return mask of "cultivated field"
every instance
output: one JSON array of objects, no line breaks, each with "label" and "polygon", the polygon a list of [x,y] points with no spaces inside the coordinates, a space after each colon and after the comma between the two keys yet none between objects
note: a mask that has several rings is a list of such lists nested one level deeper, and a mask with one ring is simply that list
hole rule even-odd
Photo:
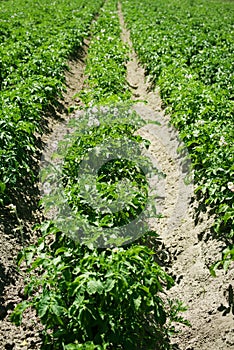
[{"label": "cultivated field", "polygon": [[77,0],[33,1],[7,0],[0,3],[0,233],[0,349],[20,349],[71,350],[80,349],[205,350],[209,347],[215,350],[228,350],[234,347],[233,319],[234,311],[233,281],[234,265],[234,115],[234,5],[232,1],[176,0],[123,0],[89,1]]}]

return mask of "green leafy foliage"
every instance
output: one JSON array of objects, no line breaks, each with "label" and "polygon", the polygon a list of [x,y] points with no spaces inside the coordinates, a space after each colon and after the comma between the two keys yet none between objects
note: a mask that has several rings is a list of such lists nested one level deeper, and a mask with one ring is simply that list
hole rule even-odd
[{"label": "green leafy foliage", "polygon": [[[28,306],[34,308],[44,327],[43,348],[47,350],[100,349],[134,349],[162,350],[171,349],[170,336],[175,332],[174,323],[179,322],[188,324],[179,314],[186,309],[178,302],[167,299],[166,290],[173,286],[173,280],[157,262],[157,253],[138,242],[120,247],[95,248],[91,245],[78,243],[63,232],[52,222],[44,222],[40,228],[42,235],[37,244],[24,249],[19,255],[19,265],[25,259],[29,269],[29,276],[25,290],[26,300],[15,308],[11,316],[13,322],[20,324],[23,313]],[[73,210],[89,216],[89,220],[98,221],[98,226],[116,226],[126,223],[126,217],[117,217],[114,225],[109,217],[103,218],[90,211],[89,202],[84,203],[80,189],[78,172],[81,162],[89,151],[105,141],[111,142],[127,136],[128,142],[133,141],[148,148],[149,143],[138,136],[134,135],[134,131],[140,127],[142,122],[137,119],[137,115],[129,111],[129,102],[125,104],[122,110],[116,102],[125,101],[131,96],[126,86],[126,49],[120,41],[120,29],[116,11],[117,1],[111,0],[107,2],[92,29],[93,37],[87,62],[88,88],[82,92],[82,97],[86,104],[106,104],[99,109],[94,107],[91,114],[94,124],[101,109],[97,127],[84,124],[78,128],[76,123],[72,126],[76,130],[70,143],[66,140],[60,144],[62,155],[64,150],[67,151],[63,167],[63,184]],[[127,177],[135,189],[133,200],[125,214],[137,216],[139,207],[141,211],[148,197],[145,174],[131,160],[118,158],[108,162],[98,171],[97,187],[101,196],[109,196],[110,201],[116,200],[116,183],[121,182],[122,177]],[[111,123],[105,122],[103,114],[112,116]],[[47,201],[56,202],[52,195]],[[157,233],[147,233],[155,238]],[[150,237],[146,236],[142,241],[146,241]],[[114,106],[106,106],[113,102]]]},{"label": "green leafy foliage", "polygon": [[88,76],[87,82],[88,86],[81,94],[81,97],[86,104],[91,105],[99,103],[99,104],[114,103],[130,99],[131,94],[127,85],[126,78],[126,64],[128,57],[129,48],[124,45],[120,37],[121,30],[117,10],[117,0],[110,0],[105,2],[105,4],[102,8],[99,16],[97,20],[93,25],[91,31],[92,37],[89,48],[89,52],[87,60],[86,72]]},{"label": "green leafy foliage", "polygon": [[29,271],[31,277],[25,291],[29,299],[18,305],[11,316],[12,320],[19,325],[23,313],[27,306],[34,308],[45,327],[44,342],[46,349],[137,349],[170,349],[170,334],[174,332],[173,321],[187,323],[178,314],[183,308],[180,303],[168,300],[164,292],[173,285],[173,281],[155,261],[156,253],[146,247],[139,244],[132,245],[127,248],[117,248],[101,250],[90,249],[85,246],[79,245],[60,232],[51,223],[45,223],[42,229],[43,235],[36,247],[29,247],[25,252],[26,260],[29,253],[34,252],[34,258]]},{"label": "green leafy foliage", "polygon": [[213,276],[216,276],[216,270],[221,267],[225,270],[223,271],[227,271],[230,265],[234,260],[234,250],[232,246],[225,248],[223,252],[222,253],[222,258],[218,261],[213,264],[210,268],[210,271]]},{"label": "green leafy foliage", "polygon": [[[101,109],[94,114],[88,112],[87,115],[94,116],[99,120],[100,125],[95,127],[87,128],[84,132],[78,125],[75,135],[76,140],[68,151],[65,159],[64,168],[64,181],[66,184],[66,192],[70,199],[71,204],[76,206],[76,210],[81,215],[86,217],[92,225],[107,227],[121,226],[133,220],[143,211],[148,200],[148,182],[146,176],[146,171],[144,172],[140,165],[145,165],[145,168],[149,167],[149,160],[141,156],[139,147],[138,153],[135,146],[132,150],[131,140],[136,147],[139,142],[143,147],[144,141],[141,137],[133,135],[140,121],[136,114],[119,106],[112,108],[106,108],[107,112],[103,114]],[[128,159],[123,159],[123,154],[114,152],[115,158],[104,162],[97,172],[96,179],[96,190],[99,192],[95,202],[103,203],[103,198],[109,204],[106,212],[100,211],[99,203],[94,207],[91,206],[92,199],[97,193],[94,189],[92,193],[93,183],[93,178],[88,181],[87,176],[85,179],[85,186],[89,186],[88,190],[89,196],[85,199],[82,195],[81,190],[83,186],[80,174],[80,164],[85,157],[88,168],[90,163],[94,166],[101,154],[96,155],[96,152],[103,152],[102,157],[108,158],[114,149],[127,147],[127,153]],[[110,210],[111,206],[116,207],[116,200],[125,206],[118,211],[113,213]],[[128,193],[127,189],[130,190],[127,186],[131,186],[132,191]],[[113,111],[117,111],[116,117],[113,116]],[[124,138],[128,138],[123,143]],[[135,229],[137,232],[137,223]],[[95,148],[95,152],[91,151]]]},{"label": "green leafy foliage", "polygon": [[148,194],[149,187],[148,182],[151,175],[158,175],[158,172],[145,154],[149,143],[133,133],[147,122],[125,105],[119,105],[112,107],[105,106],[99,108],[95,107],[89,109],[78,118],[71,119],[70,127],[74,130],[58,145],[58,149],[55,155],[56,159],[61,159],[60,166],[47,165],[42,169],[41,179],[46,188],[50,188],[49,193],[44,196],[41,202],[46,211],[55,210],[58,215],[54,222],[61,230],[80,242],[97,246],[106,247],[129,243],[135,240],[148,231],[147,219],[156,215],[155,200],[154,196]]},{"label": "green leafy foliage", "polygon": [[228,245],[233,247],[234,241],[234,188],[233,184],[234,170],[234,137],[233,100],[234,74],[233,55],[234,47],[233,18],[233,3],[220,0],[213,2],[198,0],[192,1],[184,0],[179,2],[174,0],[158,1],[145,1],[141,3],[136,0],[123,0],[122,5],[127,25],[130,30],[134,47],[152,80],[156,84],[160,87],[161,96],[173,123],[179,130],[181,138],[189,151],[195,171],[196,194],[203,208],[209,207],[216,217],[214,225],[214,231],[217,237],[223,239]]},{"label": "green leafy foliage", "polygon": [[12,191],[20,188],[20,184],[26,177],[29,182],[35,180],[35,163],[34,159],[36,151],[37,139],[34,131],[42,132],[43,118],[48,107],[52,104],[56,106],[58,97],[62,97],[62,93],[65,89],[64,71],[67,67],[66,60],[71,55],[82,45],[84,37],[88,35],[90,23],[102,4],[102,0],[89,2],[81,0],[68,2],[59,0],[50,4],[45,0],[37,2],[31,1],[10,1],[1,1],[0,8],[0,86],[1,91],[0,98],[0,181],[1,185],[0,190],[1,202],[9,203],[12,199]]}]

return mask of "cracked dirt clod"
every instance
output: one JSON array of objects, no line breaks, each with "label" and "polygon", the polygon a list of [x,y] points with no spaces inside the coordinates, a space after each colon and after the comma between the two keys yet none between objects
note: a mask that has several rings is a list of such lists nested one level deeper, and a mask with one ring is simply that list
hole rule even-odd
[{"label": "cracked dirt clod", "polygon": [[[158,89],[152,90],[150,84],[146,79],[144,70],[139,63],[131,42],[129,32],[126,28],[120,3],[119,6],[119,16],[122,29],[122,39],[131,49],[130,59],[127,65],[127,76],[129,85],[132,89],[133,100],[147,100],[147,106],[143,103],[136,103],[134,109],[143,117],[161,122],[161,127],[153,126],[147,127],[140,132],[142,136],[151,141],[150,151],[154,153],[160,167],[166,175],[164,207],[163,211],[164,217],[155,223],[155,228],[167,246],[173,257],[171,272],[176,278],[176,285],[168,292],[169,298],[180,299],[189,307],[183,316],[191,322],[191,328],[183,326],[178,327],[182,332],[172,340],[177,344],[177,349],[184,350],[206,350],[210,348],[216,350],[228,350],[234,349],[234,318],[231,312],[224,316],[218,310],[221,304],[229,304],[225,296],[225,292],[233,282],[234,268],[230,268],[228,272],[219,271],[214,279],[210,274],[208,266],[220,258],[220,250],[223,244],[210,238],[210,229],[213,219],[206,214],[202,214],[199,223],[195,226],[195,209],[190,200],[193,196],[193,186],[192,182],[187,188],[184,184],[183,157],[181,159],[176,150],[180,144],[177,132],[169,125],[169,117],[164,114]],[[208,240],[198,240],[203,232],[207,232]]]}]

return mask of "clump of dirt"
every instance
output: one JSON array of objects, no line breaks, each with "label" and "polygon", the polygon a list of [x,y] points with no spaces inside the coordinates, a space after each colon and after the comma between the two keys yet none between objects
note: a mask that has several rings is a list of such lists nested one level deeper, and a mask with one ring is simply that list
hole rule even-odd
[{"label": "clump of dirt", "polygon": [[[212,277],[209,270],[209,266],[220,258],[220,252],[223,247],[222,243],[212,238],[211,229],[213,218],[207,213],[200,213],[200,218],[197,224],[195,219],[197,203],[194,197],[194,188],[192,180],[192,175],[189,171],[189,160],[186,153],[180,154],[177,149],[181,146],[178,133],[170,124],[170,117],[163,112],[159,89],[152,89],[143,69],[140,65],[132,45],[129,32],[125,26],[121,6],[119,6],[119,16],[122,29],[122,40],[128,44],[131,50],[130,59],[127,65],[127,73],[129,85],[132,91],[134,100],[144,100],[147,104],[140,102],[135,103],[134,109],[144,118],[160,122],[161,126],[149,124],[139,132],[144,137],[152,142],[149,150],[157,161],[159,167],[166,176],[164,183],[161,179],[156,183],[159,200],[158,204],[164,217],[152,224],[154,229],[159,233],[172,257],[172,264],[169,270],[176,279],[175,286],[168,292],[168,296],[173,299],[180,299],[189,309],[182,315],[191,322],[191,327],[179,326],[180,333],[173,340],[178,350],[206,350],[210,348],[216,350],[226,350],[234,348],[234,317],[232,312],[233,302],[232,297],[234,281],[234,267],[230,268],[226,274],[223,270],[217,272],[217,278]],[[188,174],[191,180],[188,185],[184,184]]]}]

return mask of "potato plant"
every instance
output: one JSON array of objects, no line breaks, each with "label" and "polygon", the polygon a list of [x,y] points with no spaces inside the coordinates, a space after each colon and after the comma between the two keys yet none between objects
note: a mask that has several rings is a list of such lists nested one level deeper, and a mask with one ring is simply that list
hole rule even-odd
[{"label": "potato plant", "polygon": [[[56,350],[95,349],[147,349],[168,350],[172,348],[171,336],[175,331],[175,323],[180,322],[188,324],[179,314],[186,308],[178,301],[168,300],[166,291],[173,286],[173,280],[158,263],[157,253],[147,247],[147,241],[152,235],[158,237],[156,233],[146,232],[144,238],[122,245],[118,244],[102,247],[78,241],[63,232],[55,222],[44,222],[39,228],[42,234],[36,245],[28,247],[19,254],[19,264],[25,261],[29,268],[29,276],[25,289],[26,299],[16,307],[11,317],[13,322],[20,325],[23,312],[29,307],[34,308],[44,327],[43,348]],[[86,157],[86,153],[104,140],[118,139],[125,136],[147,148],[149,143],[133,133],[140,125],[136,114],[129,113],[130,104],[130,93],[127,88],[125,66],[127,49],[120,41],[120,26],[117,17],[117,0],[108,0],[105,4],[91,31],[93,35],[87,60],[87,86],[80,95],[88,108],[91,104],[95,118],[95,110],[98,118],[98,111],[114,116],[112,123],[99,123],[93,128],[86,128],[85,132],[74,124],[74,136],[64,156],[63,173],[64,191],[73,210],[89,219],[94,227],[108,227],[114,231],[115,226],[122,225],[133,216],[137,216],[148,200],[146,176],[129,160],[119,159],[114,164],[110,162],[101,168],[98,174],[97,187],[102,196],[111,201],[116,199],[115,184],[123,177],[128,177],[135,186],[135,196],[125,212],[114,216],[114,222],[109,216],[104,217],[91,210],[89,203],[85,202],[80,190],[78,174],[81,160]],[[47,205],[47,197],[41,202]],[[80,231],[78,225],[75,230]]]},{"label": "potato plant", "polygon": [[[113,162],[106,162],[97,175],[96,184],[100,196],[108,201],[109,205],[116,200],[116,182],[125,177],[131,180],[134,190],[134,194],[126,209],[118,212],[103,214],[103,211],[94,210],[81,191],[79,172],[82,161],[91,149],[102,144],[103,140],[111,141],[125,136],[134,141],[147,147],[149,142],[135,135],[134,131],[145,123],[125,105],[95,107],[87,110],[88,119],[82,118],[71,123],[77,127],[67,149],[65,139],[59,146],[59,157],[64,156],[63,171],[64,191],[70,206],[75,213],[89,221],[94,229],[86,232],[85,238],[80,234],[81,224],[74,226],[74,233],[66,234],[60,230],[61,218],[54,222],[44,222],[40,228],[42,236],[36,245],[27,248],[19,254],[19,264],[25,260],[28,266],[29,276],[25,290],[26,300],[17,306],[11,316],[13,322],[20,325],[23,312],[29,307],[34,308],[44,327],[43,349],[137,349],[171,349],[171,335],[175,333],[175,323],[189,324],[179,314],[186,309],[179,301],[170,300],[165,292],[173,286],[174,281],[159,264],[158,253],[147,247],[147,240],[158,238],[157,234],[148,230],[143,236],[136,233],[139,229],[137,223],[134,227],[136,238],[131,240],[119,237],[113,241],[114,228],[125,224],[143,210],[148,198],[148,189],[146,176],[133,162],[119,158]],[[106,241],[106,245],[97,237],[98,229],[108,227],[111,239]],[[51,193],[41,201],[45,208],[48,204],[59,202]],[[91,117],[96,123],[95,127],[88,127]],[[85,186],[93,186],[86,178]],[[53,175],[54,169],[48,171],[48,176]],[[142,164],[148,165],[147,159]]]},{"label": "potato plant", "polygon": [[[145,1],[141,3],[136,0],[122,0],[122,6],[126,22],[130,30],[134,47],[152,82],[160,87],[160,93],[167,111],[170,115],[172,123],[178,128],[181,138],[189,151],[195,172],[196,193],[200,203],[199,210],[209,208],[211,214],[215,214],[215,221],[213,230],[216,237],[226,242],[228,251],[223,254],[229,261],[233,260],[234,228],[234,189],[233,185],[234,171],[234,138],[233,119],[234,73],[233,52],[234,48],[233,17],[233,3],[220,0],[213,3],[201,0],[190,1],[184,0],[179,2],[174,0],[160,1]],[[226,259],[225,268],[229,264]]]},{"label": "potato plant", "polygon": [[0,204],[7,204],[11,203],[22,186],[22,182],[26,179],[31,183],[36,180],[36,168],[35,157],[37,153],[38,140],[35,135],[35,131],[42,133],[44,118],[49,106],[58,104],[58,100],[65,88],[64,70],[68,68],[66,61],[82,45],[84,37],[88,35],[89,28],[92,20],[102,4],[101,0],[88,2],[81,0],[68,2],[59,0],[50,4],[44,0],[38,2],[30,1],[10,1],[0,2],[0,85],[1,91],[0,100],[1,104],[0,115]]},{"label": "potato plant", "polygon": [[[155,261],[155,252],[139,244],[133,244],[127,248],[119,247],[101,250],[88,248],[84,245],[76,245],[74,241],[61,233],[49,223],[43,226],[43,235],[37,247],[29,247],[25,252],[25,257],[29,260],[34,254],[34,259],[30,266],[31,278],[26,288],[28,299],[17,306],[12,316],[12,320],[17,324],[21,323],[22,313],[28,307],[34,308],[45,327],[43,344],[45,349],[133,349],[171,349],[170,336],[174,331],[174,322],[184,322],[178,313],[184,309],[180,303],[168,300],[164,292],[173,285],[173,280]],[[48,238],[53,240],[53,244],[47,245]]]},{"label": "potato plant", "polygon": [[125,46],[120,37],[121,30],[117,10],[117,0],[113,0],[111,1],[106,1],[105,5],[102,8],[98,18],[94,23],[91,30],[92,37],[89,48],[89,54],[86,63],[86,72],[88,76],[87,81],[87,88],[81,93],[81,97],[87,105],[113,103],[129,100],[131,95],[127,84],[125,75],[126,71],[126,63],[128,59],[128,53],[129,49]]}]

